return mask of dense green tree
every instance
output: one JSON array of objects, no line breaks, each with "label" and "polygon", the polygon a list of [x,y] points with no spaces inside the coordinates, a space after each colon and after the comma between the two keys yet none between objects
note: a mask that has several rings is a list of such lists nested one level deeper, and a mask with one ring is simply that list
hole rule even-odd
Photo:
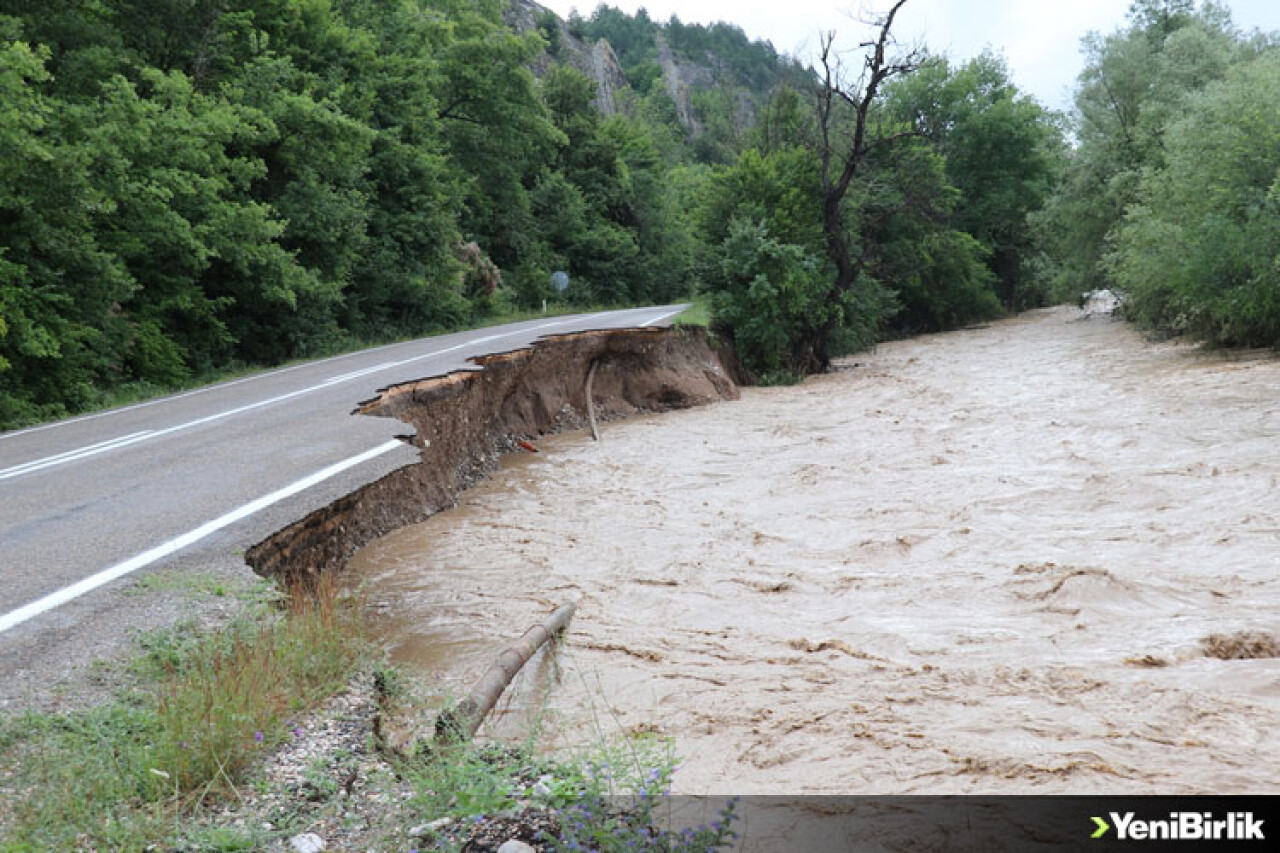
[{"label": "dense green tree", "polygon": [[1197,6],[1190,0],[1137,0],[1131,5],[1128,25],[1109,35],[1091,35],[1085,46],[1087,63],[1076,95],[1075,140],[1060,189],[1033,219],[1047,249],[1043,268],[1056,295],[1066,298],[1095,287],[1112,286],[1128,295],[1127,312],[1146,326],[1168,332],[1189,334],[1221,344],[1280,345],[1280,281],[1276,277],[1276,173],[1280,160],[1276,139],[1276,37],[1239,34],[1223,7],[1207,2]]},{"label": "dense green tree", "polygon": [[729,235],[729,224],[736,219],[762,223],[771,237],[785,243],[803,246],[808,250],[820,252],[824,240],[821,221],[819,164],[812,151],[799,147],[784,147],[772,151],[746,150],[733,166],[716,173],[706,194],[701,215],[703,232],[710,244],[719,246]]},{"label": "dense green tree", "polygon": [[662,153],[661,130],[643,121],[616,117],[605,124],[604,132],[616,140],[619,159],[630,182],[631,204],[627,224],[634,234],[638,250],[638,270],[627,297],[630,301],[644,303],[668,302],[689,296],[692,286],[697,249],[692,210],[683,203],[677,190],[671,183],[670,169]]},{"label": "dense green tree", "polygon": [[254,296],[293,306],[309,279],[277,241],[287,227],[269,205],[250,199],[250,186],[265,175],[262,162],[251,156],[234,156],[235,150],[247,150],[276,133],[269,120],[257,111],[196,93],[183,73],[145,69],[138,87],[119,77],[105,83],[98,100],[68,108],[61,115],[59,135],[80,145],[90,156],[89,170],[103,194],[113,199],[113,212],[95,227],[97,243],[120,262],[134,284],[133,293],[119,304],[134,330],[124,356],[128,377],[165,383],[179,381],[226,358],[238,336],[228,326],[226,313],[239,296]]},{"label": "dense green tree", "polygon": [[663,149],[672,150],[669,128],[652,125],[640,117],[616,116],[605,119],[593,106],[597,84],[580,73],[564,66],[550,69],[540,83],[547,108],[565,140],[547,173],[538,182],[534,210],[547,250],[547,263],[571,273],[570,298],[580,301],[612,303],[664,300],[688,293],[696,255],[695,239],[686,212],[666,178],[670,166]]},{"label": "dense green tree", "polygon": [[362,261],[353,271],[342,309],[341,324],[364,338],[421,333],[426,330],[453,327],[465,320],[471,309],[460,292],[457,247],[462,241],[459,224],[463,201],[463,175],[449,160],[437,112],[436,45],[447,36],[448,23],[419,15],[413,3],[363,0],[348,3],[347,18],[377,39],[373,59],[363,72],[370,104],[366,121],[373,133],[364,180],[369,208]]},{"label": "dense green tree", "polygon": [[[268,302],[242,292],[229,293],[235,302],[233,331],[245,357],[254,361],[273,361],[310,352],[312,342],[322,340],[336,331],[336,314],[354,274],[366,256],[369,209],[366,176],[373,138],[370,128],[347,115],[339,105],[310,89],[308,78],[285,57],[269,57],[252,62],[237,98],[260,111],[272,125],[272,135],[259,149],[266,172],[257,185],[257,197],[274,209],[286,224],[278,242],[308,274],[295,279],[291,292],[276,291]],[[287,305],[289,312],[283,316],[279,310]]]},{"label": "dense green tree", "polygon": [[722,89],[695,91],[691,96],[692,107],[698,128],[692,142],[693,153],[700,162],[715,164],[729,164],[743,148],[744,138],[744,117],[741,113],[739,100],[730,92]]},{"label": "dense green tree", "polygon": [[[597,85],[583,74],[566,67],[553,68],[542,80],[543,96],[554,122],[565,138],[553,165],[572,193],[566,204],[580,200],[582,216],[576,218],[578,229],[572,233],[564,230],[567,217],[557,216],[560,239],[551,245],[557,257],[562,258],[572,279],[570,298],[584,302],[620,303],[627,300],[638,276],[639,248],[635,233],[635,196],[630,173],[622,157],[623,140],[618,125],[606,121],[593,106]],[[560,199],[567,194],[561,189],[553,196]]]},{"label": "dense green tree", "polygon": [[657,55],[657,39],[660,29],[649,17],[646,10],[641,7],[634,16],[606,4],[599,4],[590,17],[583,22],[581,30],[582,37],[591,41],[602,39],[607,40],[630,77],[633,70],[655,59]]},{"label": "dense green tree", "polygon": [[120,370],[121,340],[129,334],[119,306],[135,288],[122,263],[98,246],[94,231],[114,210],[114,202],[91,183],[88,151],[52,136],[49,124],[58,118],[58,105],[38,90],[51,77],[45,67],[49,52],[17,40],[0,44],[0,327],[0,424],[54,416],[91,404],[98,386],[113,381]]},{"label": "dense green tree", "polygon": [[970,235],[985,248],[999,298],[1008,308],[1017,309],[1042,304],[1046,296],[1029,263],[1037,249],[1027,216],[1042,207],[1053,189],[1061,157],[1061,133],[1049,114],[1035,101],[1018,93],[1001,58],[985,53],[954,69],[946,60],[932,61],[888,91],[887,108],[904,125],[914,125],[945,159],[946,181],[961,193],[950,217],[954,228]]},{"label": "dense green tree", "polygon": [[765,383],[795,381],[798,343],[804,340],[809,324],[843,308],[828,301],[827,294],[832,273],[823,257],[801,245],[781,241],[773,237],[765,221],[734,217],[727,225],[727,234],[718,251],[719,269],[714,273],[713,310],[716,319],[730,335],[743,362]]},{"label": "dense green tree", "polygon": [[536,33],[519,35],[501,26],[501,4],[488,0],[477,4],[456,2],[433,48],[437,60],[436,79],[433,87],[442,134],[465,195],[461,226],[465,238],[475,240],[502,268],[517,268],[534,248],[535,224],[532,220],[528,190],[563,140],[539,98],[536,82],[529,67],[544,44]]},{"label": "dense green tree", "polygon": [[1131,297],[1130,311],[1144,323],[1168,331],[1191,334],[1220,344],[1255,346],[1280,344],[1280,53],[1275,52],[1231,68],[1222,81],[1214,82],[1188,100],[1186,114],[1163,129],[1165,168],[1145,171],[1137,191],[1137,202],[1129,207],[1106,260],[1113,278]]},{"label": "dense green tree", "polygon": [[701,211],[702,231],[712,249],[706,280],[712,295],[713,316],[723,332],[733,339],[746,366],[766,381],[794,380],[797,375],[795,351],[809,323],[841,308],[824,302],[832,272],[823,254],[818,163],[811,151],[795,147],[766,152],[747,149],[733,166],[712,177]]},{"label": "dense green tree", "polygon": [[998,316],[1002,309],[994,287],[996,278],[987,263],[991,250],[973,235],[958,226],[958,208],[964,204],[963,192],[949,183],[946,156],[922,139],[907,141],[878,153],[868,168],[869,175],[855,184],[856,228],[863,242],[864,274],[892,294],[882,321],[895,335],[954,329],[969,323]]},{"label": "dense green tree", "polygon": [[805,148],[816,151],[818,145],[818,128],[812,105],[812,95],[786,83],[777,86],[772,90],[750,134],[749,145],[767,153],[784,148]]},{"label": "dense green tree", "polygon": [[1083,42],[1086,62],[1075,97],[1074,131],[1077,142],[1067,163],[1060,190],[1048,201],[1039,226],[1049,240],[1053,263],[1047,270],[1051,292],[1061,299],[1110,283],[1103,265],[1108,239],[1136,198],[1143,171],[1164,165],[1164,129],[1170,120],[1186,111],[1188,98],[1223,74],[1248,49],[1222,8],[1207,2],[1197,10],[1189,0],[1138,0],[1130,6],[1128,25],[1109,35],[1092,34]]}]

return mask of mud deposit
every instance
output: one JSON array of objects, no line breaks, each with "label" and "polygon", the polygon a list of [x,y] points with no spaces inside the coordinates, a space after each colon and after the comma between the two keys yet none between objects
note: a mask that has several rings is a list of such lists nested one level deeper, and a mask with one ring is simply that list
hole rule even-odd
[{"label": "mud deposit", "polygon": [[351,565],[370,581],[398,656],[425,669],[445,690],[464,691],[503,645],[567,598],[580,601],[551,709],[564,740],[655,728],[674,737],[683,762],[675,783],[680,793],[1154,792],[1274,792],[1280,779],[1280,484],[1280,361],[1261,355],[1226,359],[1172,344],[1148,345],[1125,325],[1063,309],[1037,313],[982,329],[894,343],[794,389],[746,389],[740,402],[611,424],[598,445],[578,434],[552,438],[467,494],[459,507],[379,540],[357,554]]}]

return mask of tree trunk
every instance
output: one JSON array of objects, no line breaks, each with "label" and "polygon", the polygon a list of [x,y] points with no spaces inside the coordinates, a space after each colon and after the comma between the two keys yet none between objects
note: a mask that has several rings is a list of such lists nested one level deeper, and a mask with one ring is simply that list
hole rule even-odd
[{"label": "tree trunk", "polygon": [[[915,135],[914,131],[878,139],[871,128],[871,109],[885,83],[893,78],[911,73],[920,65],[921,57],[917,49],[898,59],[888,59],[893,21],[907,0],[897,0],[880,22],[877,38],[863,46],[871,48],[863,60],[863,74],[857,86],[849,88],[844,80],[840,59],[834,48],[835,32],[825,34],[820,45],[820,61],[824,75],[816,94],[821,142],[822,220],[827,255],[837,271],[824,305],[830,316],[812,330],[803,342],[804,361],[796,367],[814,372],[825,372],[830,366],[829,343],[837,325],[836,310],[845,295],[856,286],[867,260],[866,251],[854,258],[851,238],[843,215],[842,204],[855,178],[860,174],[876,147],[899,137]],[[852,110],[852,129],[844,132],[840,109]]]},{"label": "tree trunk", "polygon": [[587,377],[585,387],[586,404],[590,429],[593,439],[598,442],[600,438],[597,426],[593,397],[593,381],[599,363],[598,359],[591,362]]},{"label": "tree trunk", "polygon": [[543,623],[532,627],[515,643],[502,652],[476,685],[466,699],[441,714],[436,723],[435,736],[436,741],[463,742],[472,738],[485,718],[496,705],[504,691],[521,669],[539,649],[566,629],[576,610],[576,604],[570,603],[560,607]]}]

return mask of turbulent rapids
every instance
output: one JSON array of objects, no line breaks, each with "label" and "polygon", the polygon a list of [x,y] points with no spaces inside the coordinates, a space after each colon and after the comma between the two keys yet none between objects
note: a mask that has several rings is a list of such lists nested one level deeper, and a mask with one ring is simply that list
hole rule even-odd
[{"label": "turbulent rapids", "polygon": [[1264,354],[1222,357],[1177,344],[1148,344],[1124,324],[1056,308],[973,330],[891,343],[794,388],[746,389],[741,401],[610,424],[597,444],[580,431],[540,440],[541,454],[509,454],[503,470],[466,493],[460,505],[363,548],[351,563],[382,610],[395,657],[417,666],[446,693],[464,690],[503,643],[565,599],[579,602],[550,709],[564,740],[650,729],[672,735],[683,760],[676,787],[685,793],[1096,792],[1257,792],[1273,789],[1280,760],[1280,662],[1275,658],[1280,627],[1280,455],[1280,362]]}]

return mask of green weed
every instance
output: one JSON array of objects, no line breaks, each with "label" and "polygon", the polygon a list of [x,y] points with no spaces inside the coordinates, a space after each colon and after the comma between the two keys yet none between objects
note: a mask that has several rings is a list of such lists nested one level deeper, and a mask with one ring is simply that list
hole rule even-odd
[{"label": "green weed", "polygon": [[436,850],[467,849],[469,828],[492,818],[509,817],[529,808],[552,814],[559,830],[540,839],[551,850],[632,851],[636,850],[703,851],[718,849],[733,839],[734,803],[727,803],[710,824],[694,828],[665,828],[662,816],[677,763],[672,742],[667,738],[641,734],[594,745],[579,753],[554,757],[539,755],[532,740],[516,746],[455,744],[442,747],[400,769],[415,791],[406,805],[408,822],[428,822],[451,817],[450,832],[435,841]]},{"label": "green weed", "polygon": [[679,326],[683,325],[708,327],[711,321],[711,306],[709,298],[704,295],[699,295],[691,305],[673,319],[673,324]]},{"label": "green weed", "polygon": [[[286,720],[342,689],[360,662],[366,645],[358,608],[345,605],[324,584],[314,597],[292,597],[282,608],[259,602],[217,633],[199,633],[191,622],[139,638],[143,653],[129,666],[142,682],[122,698],[93,709],[65,714],[30,713],[0,721],[0,773],[8,805],[0,813],[9,834],[0,851],[71,849],[140,849],[162,840],[179,838],[183,814],[209,798],[232,793],[240,773],[259,753],[287,736]],[[248,836],[229,830],[202,838],[195,849],[247,849],[254,843]]]}]

